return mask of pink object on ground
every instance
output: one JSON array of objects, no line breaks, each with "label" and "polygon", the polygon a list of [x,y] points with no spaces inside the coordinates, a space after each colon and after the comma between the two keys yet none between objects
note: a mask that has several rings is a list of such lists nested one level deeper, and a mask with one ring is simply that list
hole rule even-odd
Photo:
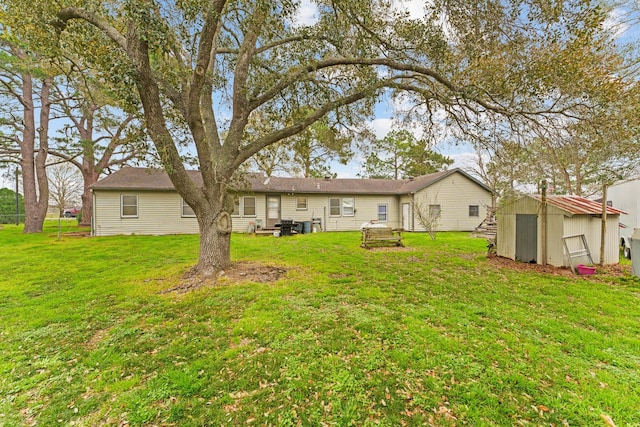
[{"label": "pink object on ground", "polygon": [[586,266],[582,264],[579,264],[576,266],[578,274],[583,275],[593,275],[596,271],[596,267],[594,267]]}]

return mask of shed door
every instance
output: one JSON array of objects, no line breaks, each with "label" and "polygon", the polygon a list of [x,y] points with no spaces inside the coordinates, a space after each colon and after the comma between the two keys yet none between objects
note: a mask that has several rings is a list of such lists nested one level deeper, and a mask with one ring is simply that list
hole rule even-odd
[{"label": "shed door", "polygon": [[521,261],[529,263],[530,262],[537,263],[537,215],[516,214],[516,248],[515,259]]}]

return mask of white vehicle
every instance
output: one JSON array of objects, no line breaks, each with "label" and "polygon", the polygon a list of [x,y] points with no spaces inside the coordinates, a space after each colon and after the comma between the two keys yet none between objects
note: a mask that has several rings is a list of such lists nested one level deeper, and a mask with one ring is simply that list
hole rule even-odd
[{"label": "white vehicle", "polygon": [[628,215],[621,215],[620,220],[619,237],[621,246],[625,257],[630,259],[630,239],[635,229],[640,227],[640,178],[633,180],[620,182],[609,187],[607,195],[607,203],[613,207],[625,211]]}]

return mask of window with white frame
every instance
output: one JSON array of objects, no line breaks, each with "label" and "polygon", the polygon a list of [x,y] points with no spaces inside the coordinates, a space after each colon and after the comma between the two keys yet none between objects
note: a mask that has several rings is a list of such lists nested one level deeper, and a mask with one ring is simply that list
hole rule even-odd
[{"label": "window with white frame", "polygon": [[308,210],[307,197],[296,197],[296,210]]},{"label": "window with white frame", "polygon": [[234,216],[240,216],[240,197],[238,196],[233,196],[233,203],[231,215]]},{"label": "window with white frame", "polygon": [[121,195],[121,218],[138,218],[138,195]]},{"label": "window with white frame", "polygon": [[254,197],[248,197],[246,196],[242,198],[243,200],[243,216],[256,216],[256,198]]},{"label": "window with white frame", "polygon": [[329,212],[330,216],[340,216],[341,212],[341,202],[339,198],[331,198],[329,201]]},{"label": "window with white frame", "polygon": [[355,212],[355,202],[354,198],[343,198],[342,201],[342,215],[345,216],[354,216]]},{"label": "window with white frame", "polygon": [[378,207],[378,221],[381,222],[387,222],[388,218],[388,206],[385,204],[379,204]]},{"label": "window with white frame", "polygon": [[441,205],[437,204],[433,204],[432,206],[430,203],[429,208],[429,217],[432,218],[439,218],[441,215]]},{"label": "window with white frame", "polygon": [[256,197],[250,196],[233,196],[233,202],[231,214],[232,216],[241,217],[256,217]]},{"label": "window with white frame", "polygon": [[469,217],[479,217],[479,205],[469,205]]},{"label": "window with white frame", "polygon": [[183,200],[185,199],[181,199],[182,201],[181,212],[181,216],[184,217],[195,217],[195,213],[193,209]]}]

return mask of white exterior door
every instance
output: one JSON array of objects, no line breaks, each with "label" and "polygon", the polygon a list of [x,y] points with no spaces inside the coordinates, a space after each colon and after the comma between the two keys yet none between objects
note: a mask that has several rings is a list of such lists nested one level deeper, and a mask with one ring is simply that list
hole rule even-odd
[{"label": "white exterior door", "polygon": [[408,203],[403,203],[402,206],[402,228],[406,231],[411,231],[410,224],[410,208],[409,210],[410,204]]},{"label": "white exterior door", "polygon": [[270,228],[276,226],[274,225],[280,222],[280,196],[267,196],[267,222],[266,226]]}]

